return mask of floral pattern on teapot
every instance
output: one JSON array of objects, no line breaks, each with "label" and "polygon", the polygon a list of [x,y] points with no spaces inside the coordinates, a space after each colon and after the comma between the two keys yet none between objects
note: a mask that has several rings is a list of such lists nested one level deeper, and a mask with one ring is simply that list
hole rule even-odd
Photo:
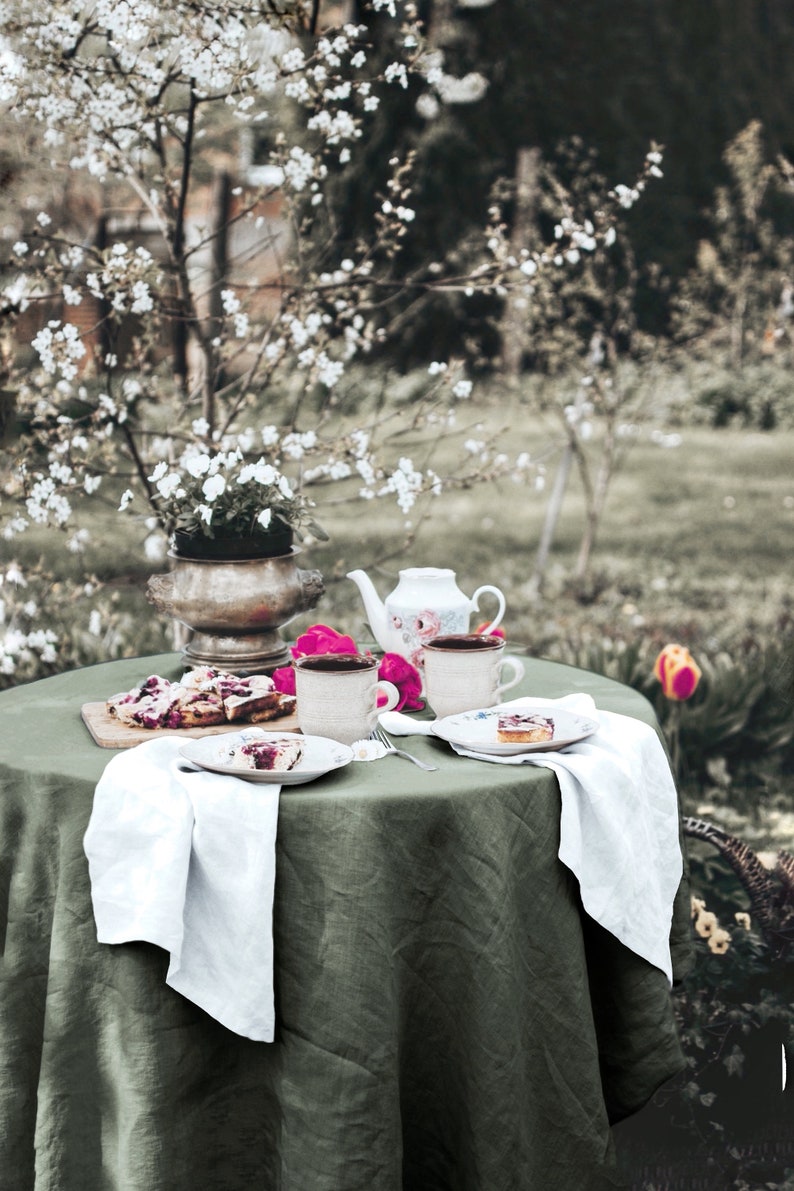
[{"label": "floral pattern on teapot", "polygon": [[426,643],[440,634],[468,632],[469,616],[467,611],[463,613],[455,610],[439,614],[431,609],[416,611],[411,609],[395,610],[389,608],[390,627],[400,635],[402,644],[400,650],[414,666],[423,666],[423,648]]}]

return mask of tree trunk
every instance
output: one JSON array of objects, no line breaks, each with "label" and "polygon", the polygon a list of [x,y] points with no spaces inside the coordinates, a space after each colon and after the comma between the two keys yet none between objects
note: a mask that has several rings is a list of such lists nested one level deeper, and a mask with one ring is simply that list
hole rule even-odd
[{"label": "tree trunk", "polygon": [[563,451],[547,507],[536,557],[535,567],[530,582],[530,595],[536,598],[542,591],[548,560],[564,498],[573,458],[573,451],[569,442]]},{"label": "tree trunk", "polygon": [[[231,203],[231,178],[227,171],[220,171],[216,177],[213,191],[211,209],[211,224],[212,246],[210,294],[209,304],[210,324],[210,340],[220,336],[223,313],[223,305],[221,294],[227,282],[228,270],[228,232]],[[211,385],[214,393],[223,387],[225,380],[219,368],[217,375],[208,375],[204,385]]]},{"label": "tree trunk", "polygon": [[[524,148],[518,150],[516,162],[515,191],[515,210],[511,238],[512,254],[517,257],[521,248],[527,247],[535,222],[538,199],[538,175],[541,156],[539,148]],[[527,341],[527,327],[529,315],[529,297],[520,289],[516,291],[510,291],[506,300],[502,323],[502,350],[503,372],[508,385],[515,386],[518,382],[521,374],[523,357]]]},{"label": "tree trunk", "polygon": [[586,578],[589,568],[590,560],[601,518],[605,507],[609,486],[613,473],[616,447],[617,443],[614,422],[611,418],[606,428],[600,463],[593,491],[588,505],[585,528],[581,539],[579,553],[574,574],[575,579],[580,582]]},{"label": "tree trunk", "polygon": [[216,175],[211,202],[211,227],[212,247],[211,272],[210,316],[213,322],[213,335],[218,333],[217,323],[223,312],[221,293],[226,281],[228,270],[228,231],[231,197],[231,180],[227,171],[221,171]]},{"label": "tree trunk", "polygon": [[563,451],[547,507],[534,569],[530,582],[530,591],[533,596],[539,595],[543,586],[549,556],[562,506],[575,451],[571,436],[576,433],[576,425],[585,397],[584,389],[579,385],[574,402],[575,413],[572,425],[568,429],[568,441]]}]

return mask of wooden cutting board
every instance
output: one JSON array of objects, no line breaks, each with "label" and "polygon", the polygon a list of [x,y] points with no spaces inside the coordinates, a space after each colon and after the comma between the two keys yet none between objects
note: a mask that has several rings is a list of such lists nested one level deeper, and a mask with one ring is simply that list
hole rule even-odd
[{"label": "wooden cutting board", "polygon": [[240,731],[246,728],[257,726],[269,731],[280,731],[295,732],[299,731],[296,713],[257,725],[241,722],[227,723],[194,728],[174,728],[149,729],[122,724],[108,713],[105,702],[85,703],[81,708],[81,716],[95,743],[103,748],[124,749],[159,736],[170,735],[189,737],[199,737]]}]

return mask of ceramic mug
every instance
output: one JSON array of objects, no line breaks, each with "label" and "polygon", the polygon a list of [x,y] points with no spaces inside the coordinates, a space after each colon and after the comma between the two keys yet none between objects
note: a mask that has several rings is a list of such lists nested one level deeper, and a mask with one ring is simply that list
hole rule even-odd
[{"label": "ceramic mug", "polygon": [[[305,656],[296,660],[295,670],[298,724],[304,734],[326,737],[347,745],[368,737],[375,726],[380,712],[394,708],[400,699],[399,690],[391,683],[377,679],[378,661],[368,655],[331,653]],[[378,706],[378,693],[386,694],[387,704]]]},{"label": "ceramic mug", "polygon": [[[502,694],[517,685],[524,676],[524,664],[518,657],[504,655],[505,642],[496,635],[471,634],[449,634],[435,637],[425,645],[424,664],[424,685],[427,701],[438,719],[471,710],[493,706],[501,701]],[[507,682],[501,683],[502,670],[509,666],[514,673]]]}]

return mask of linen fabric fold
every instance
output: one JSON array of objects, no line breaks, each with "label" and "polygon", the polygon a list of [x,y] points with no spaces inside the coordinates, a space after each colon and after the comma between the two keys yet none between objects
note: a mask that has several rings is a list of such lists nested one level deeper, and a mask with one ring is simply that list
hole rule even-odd
[{"label": "linen fabric fold", "polygon": [[503,710],[555,705],[598,720],[598,732],[560,752],[534,752],[508,756],[489,755],[453,746],[457,754],[490,763],[544,766],[554,770],[559,781],[562,803],[559,858],[577,877],[585,911],[635,953],[662,970],[672,985],[673,978],[670,939],[673,905],[683,871],[678,796],[666,754],[655,729],[635,718],[597,709],[591,695],[577,694],[554,700],[523,698],[502,705]]},{"label": "linen fabric fold", "polygon": [[83,847],[89,863],[93,909],[99,943],[150,942],[171,953],[166,983],[236,1033],[260,1042],[274,1040],[273,942],[272,919],[275,872],[275,854],[280,784],[253,784],[231,776],[185,770],[179,763],[180,738],[163,736],[112,757],[97,784]]}]

